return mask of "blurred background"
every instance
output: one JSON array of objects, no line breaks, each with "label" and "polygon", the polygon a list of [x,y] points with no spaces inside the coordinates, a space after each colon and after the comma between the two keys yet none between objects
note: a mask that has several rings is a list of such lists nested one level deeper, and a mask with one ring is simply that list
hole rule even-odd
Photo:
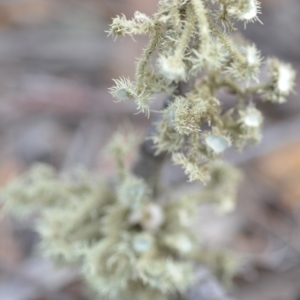
[{"label": "blurred background", "polygon": [[[115,104],[106,89],[112,85],[112,78],[134,75],[134,63],[147,39],[139,36],[136,43],[127,37],[114,42],[105,32],[113,16],[123,13],[130,18],[136,10],[149,14],[156,10],[157,1],[139,0],[0,0],[0,187],[5,185],[37,161],[53,164],[61,172],[79,163],[108,176],[113,173],[112,166],[106,162],[102,150],[114,131],[126,120],[131,122],[143,134],[150,121],[142,115],[134,115],[135,107],[131,103]],[[295,94],[290,97],[288,103],[279,106],[269,104],[259,105],[266,116],[263,143],[240,154],[229,153],[226,158],[244,171],[244,179],[239,191],[237,211],[221,218],[205,207],[200,213],[200,224],[209,245],[231,249],[246,262],[237,275],[231,290],[234,297],[239,300],[300,300],[300,98],[300,84],[298,76]],[[38,240],[30,220],[20,221],[10,217],[0,219],[0,300],[87,300],[76,270],[55,267],[35,251]],[[245,36],[256,43],[264,56],[273,55],[290,62],[300,72],[300,0],[263,0],[261,20],[264,24],[248,24]],[[165,182],[172,185],[185,181],[180,168],[166,167],[163,174]],[[193,185],[185,185],[187,189],[197,188]],[[153,106],[162,100],[158,97]],[[244,24],[239,24],[241,30]]]}]

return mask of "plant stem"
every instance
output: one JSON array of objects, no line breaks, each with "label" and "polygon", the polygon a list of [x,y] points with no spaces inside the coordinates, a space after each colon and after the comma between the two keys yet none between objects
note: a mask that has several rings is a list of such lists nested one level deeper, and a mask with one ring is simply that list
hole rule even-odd
[{"label": "plant stem", "polygon": [[[153,193],[156,194],[157,192],[157,187],[159,180],[160,174],[163,166],[168,156],[166,152],[161,153],[157,155],[155,150],[155,146],[152,139],[150,138],[156,130],[155,122],[152,123],[146,131],[146,136],[140,147],[138,158],[136,162],[133,167],[133,172],[136,176],[144,179],[149,185],[153,189]],[[185,85],[188,83],[180,81],[176,85],[176,89],[174,94],[167,97],[163,104],[163,110],[173,101],[176,96],[180,96],[184,95]]]}]

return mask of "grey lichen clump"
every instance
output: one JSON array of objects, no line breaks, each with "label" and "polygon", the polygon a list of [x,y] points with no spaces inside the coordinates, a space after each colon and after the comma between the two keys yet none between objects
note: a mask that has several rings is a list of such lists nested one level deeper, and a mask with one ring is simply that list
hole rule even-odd
[{"label": "grey lichen clump", "polygon": [[[37,165],[21,177],[15,180],[2,191],[1,196],[4,201],[5,210],[20,216],[27,215],[40,209],[41,214],[37,221],[37,230],[41,237],[40,248],[45,255],[61,263],[65,263],[79,266],[83,278],[89,287],[99,296],[110,299],[139,300],[161,299],[165,300],[179,292],[183,292],[193,284],[194,263],[208,261],[214,268],[221,269],[226,281],[232,272],[232,260],[224,253],[215,254],[203,251],[199,237],[194,230],[198,204],[205,202],[213,203],[222,211],[232,209],[239,176],[235,169],[220,161],[210,164],[212,180],[201,192],[193,195],[184,194],[176,197],[166,194],[162,194],[159,201],[152,196],[153,192],[144,180],[133,175],[124,160],[126,153],[132,151],[130,143],[135,144],[132,138],[123,139],[121,134],[117,133],[107,148],[113,157],[118,169],[118,179],[113,188],[98,176],[82,169],[58,176],[52,167],[45,165]],[[131,142],[124,147],[124,140]]]},{"label": "grey lichen clump", "polygon": [[32,212],[38,207],[45,207],[37,225],[37,229],[41,237],[41,248],[46,255],[60,262],[76,264],[80,264],[84,280],[100,295],[114,299],[166,299],[172,292],[185,290],[192,282],[193,259],[197,252],[197,240],[191,229],[195,215],[197,203],[193,197],[183,197],[161,204],[152,202],[151,192],[144,181],[128,173],[116,186],[116,193],[111,192],[99,179],[95,179],[90,173],[81,171],[58,179],[50,166],[38,165],[26,174],[6,188],[2,195],[6,202],[5,207],[15,213],[22,214]]},{"label": "grey lichen clump", "polygon": [[[151,137],[157,154],[169,152],[174,163],[182,165],[190,180],[199,180],[205,184],[201,191],[194,195],[173,196],[166,193],[157,194],[157,189],[149,182],[134,175],[126,163],[127,154],[134,152],[135,137],[132,129],[127,136],[116,134],[107,148],[117,167],[117,180],[109,183],[88,172],[81,170],[60,177],[49,166],[37,166],[3,190],[4,209],[22,216],[40,208],[42,212],[37,225],[41,238],[41,248],[46,255],[59,261],[78,265],[86,282],[99,297],[117,300],[166,300],[183,292],[193,284],[194,267],[198,262],[214,264],[213,268],[221,271],[223,279],[232,273],[232,260],[222,252],[215,254],[201,246],[201,239],[194,233],[193,226],[199,203],[208,202],[214,205],[219,212],[227,212],[233,210],[236,192],[240,177],[239,172],[221,159],[221,155],[231,146],[242,149],[249,144],[260,140],[263,117],[253,102],[255,95],[266,101],[282,103],[293,89],[295,74],[291,66],[273,58],[267,60],[268,78],[258,84],[260,66],[263,60],[256,46],[230,34],[234,29],[234,21],[250,22],[257,20],[260,9],[258,0],[159,0],[158,11],[152,18],[137,11],[131,21],[120,15],[114,19],[110,28],[110,34],[116,37],[126,35],[149,34],[150,41],[137,65],[135,81],[124,78],[115,81],[115,86],[109,90],[118,101],[135,100],[139,111],[149,115],[151,97],[163,91],[172,96],[166,108],[162,110],[161,118],[156,127],[157,133]],[[226,111],[218,97],[221,89],[226,89],[236,97],[236,105]],[[186,94],[179,90],[182,82],[195,82]]]},{"label": "grey lichen clump", "polygon": [[[177,82],[186,82],[193,78],[195,82],[193,88],[184,95],[177,95],[166,109],[162,111],[163,116],[157,127],[157,133],[153,138],[158,153],[165,151],[170,152],[175,163],[182,165],[191,180],[209,181],[209,164],[231,146],[241,150],[248,145],[260,141],[261,135],[262,115],[253,102],[255,96],[270,102],[282,103],[293,89],[295,74],[290,65],[281,62],[274,58],[266,59],[268,77],[259,83],[260,67],[264,61],[255,45],[232,33],[235,29],[234,22],[239,21],[246,23],[259,20],[260,4],[258,0],[160,0],[157,13],[151,18],[137,11],[132,20],[128,20],[123,16],[114,18],[109,33],[115,37],[127,35],[147,34],[151,37],[149,43],[137,65],[135,80],[123,79],[115,80],[116,85],[110,89],[112,94],[118,101],[135,100],[139,111],[150,113],[149,103],[154,95],[161,92],[176,94]],[[236,105],[225,112],[218,97],[220,90],[225,90],[236,96]]]}]

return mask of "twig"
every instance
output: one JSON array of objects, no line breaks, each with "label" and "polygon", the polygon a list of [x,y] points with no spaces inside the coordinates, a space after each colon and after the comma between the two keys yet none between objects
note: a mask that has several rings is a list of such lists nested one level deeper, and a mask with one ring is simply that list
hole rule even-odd
[{"label": "twig", "polygon": [[[195,284],[183,295],[178,294],[172,297],[172,300],[230,300],[225,290],[219,283],[215,277],[203,266],[198,266],[195,270]],[[141,145],[138,159],[133,168],[133,173],[139,177],[145,179],[153,188],[155,194],[157,185],[159,175],[164,163],[168,157],[167,153],[162,153],[158,155],[155,154],[155,148],[152,140],[146,138]],[[186,82],[179,82],[175,93],[166,99],[163,105],[165,109],[173,100],[177,96],[185,95]],[[155,125],[152,123],[147,132],[145,137],[151,136],[155,131]]]},{"label": "twig", "polygon": [[[155,152],[155,146],[152,139],[148,138],[155,133],[156,129],[155,122],[152,123],[146,132],[146,136],[143,142],[140,147],[139,155],[137,160],[133,167],[133,173],[137,176],[146,180],[151,187],[153,187],[154,193],[155,193],[159,176],[164,163],[167,157],[168,156],[166,152],[162,153],[158,155]],[[163,108],[166,108],[173,101],[176,96],[184,95],[186,86],[186,82],[178,82],[176,90],[174,95],[167,97],[163,104]]]}]

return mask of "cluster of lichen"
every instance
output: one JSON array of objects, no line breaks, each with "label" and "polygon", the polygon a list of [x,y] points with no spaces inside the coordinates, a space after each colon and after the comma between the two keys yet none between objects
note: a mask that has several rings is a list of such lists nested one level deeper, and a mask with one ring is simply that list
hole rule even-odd
[{"label": "cluster of lichen", "polygon": [[111,191],[101,181],[89,173],[81,171],[58,179],[53,169],[45,165],[38,165],[29,172],[6,188],[2,195],[5,199],[6,207],[16,213],[26,214],[37,209],[43,207],[42,214],[38,221],[37,228],[41,238],[41,248],[46,255],[61,262],[80,264],[81,271],[85,280],[98,294],[115,299],[166,299],[167,295],[184,290],[192,281],[193,258],[196,254],[198,243],[191,229],[196,209],[196,202],[194,198],[185,197],[159,204],[152,201],[151,192],[144,181],[133,176],[128,173],[115,187],[116,193]]},{"label": "cluster of lichen", "polygon": [[[135,80],[123,79],[115,80],[116,84],[111,90],[112,95],[119,101],[134,99],[140,111],[150,114],[150,99],[157,93],[164,92],[176,94],[177,83],[194,80],[193,88],[184,95],[174,96],[174,100],[162,112],[163,116],[157,127],[157,133],[153,138],[158,153],[165,151],[170,152],[174,162],[182,165],[191,180],[210,181],[209,164],[232,145],[239,150],[252,143],[258,142],[261,137],[262,114],[253,103],[254,96],[259,96],[262,100],[280,103],[284,102],[286,97],[293,89],[295,74],[291,66],[272,58],[266,60],[268,75],[263,83],[258,83],[263,60],[255,45],[232,33],[235,21],[249,22],[259,20],[260,5],[258,0],[160,0],[158,11],[152,18],[137,12],[132,20],[128,20],[123,16],[115,18],[110,29],[110,34],[116,36],[147,34],[151,37],[149,43],[137,65]],[[226,110],[219,95],[220,89],[236,96],[236,105]]]},{"label": "cluster of lichen", "polygon": [[[230,262],[223,253],[214,254],[203,250],[199,236],[199,230],[195,231],[195,222],[199,203],[208,202],[213,203],[222,210],[233,208],[238,174],[235,169],[220,161],[211,165],[212,180],[202,191],[192,195],[184,194],[175,198],[167,194],[161,194],[158,199],[153,199],[153,192],[145,181],[132,175],[123,159],[130,147],[124,148],[124,138],[117,132],[108,147],[110,153],[116,162],[119,173],[118,180],[111,186],[98,176],[82,168],[59,176],[52,167],[45,165],[37,165],[18,179],[14,180],[1,193],[6,211],[21,216],[29,215],[37,210],[41,212],[37,222],[37,230],[41,237],[40,248],[45,255],[61,263],[78,265],[85,281],[98,295],[112,299],[144,300],[156,299],[167,300],[171,296],[188,288],[193,282],[193,271],[195,262],[209,262],[218,269],[222,269],[222,276],[230,271],[225,262]],[[221,263],[220,258],[226,258]]]},{"label": "cluster of lichen", "polygon": [[[157,133],[149,138],[153,140],[157,154],[169,151],[174,162],[183,166],[190,180],[199,180],[206,185],[195,195],[185,195],[178,197],[162,194],[155,198],[148,183],[132,174],[126,163],[126,152],[132,152],[131,145],[135,138],[123,139],[124,135],[116,134],[107,149],[116,163],[118,172],[117,181],[109,184],[93,174],[82,170],[58,177],[52,168],[45,166],[37,166],[18,180],[13,181],[2,193],[6,209],[18,214],[27,214],[40,208],[42,212],[37,225],[41,238],[41,248],[45,254],[57,260],[79,265],[84,279],[99,296],[114,299],[146,300],[155,299],[166,300],[171,296],[188,288],[193,282],[193,269],[196,262],[208,262],[215,265],[224,272],[228,265],[222,254],[216,255],[204,250],[193,230],[193,224],[199,203],[210,202],[221,212],[233,210],[236,191],[240,176],[237,170],[220,159],[220,155],[231,146],[242,149],[250,143],[260,141],[263,116],[253,103],[253,96],[257,95],[265,101],[281,103],[292,90],[295,74],[291,67],[274,59],[267,59],[268,77],[262,84],[257,83],[262,59],[256,47],[239,37],[234,37],[231,33],[234,29],[234,20],[246,22],[258,20],[259,4],[258,0],[160,0],[157,13],[151,18],[137,11],[131,21],[122,16],[114,18],[109,34],[116,36],[150,34],[149,44],[138,62],[135,80],[123,79],[115,80],[116,85],[110,90],[118,101],[135,100],[139,111],[149,114],[151,97],[163,91],[172,96],[166,108],[162,110],[160,120],[157,124]],[[226,110],[219,99],[219,90],[227,90],[236,97],[236,105]],[[192,88],[186,93],[177,90],[181,84],[188,81],[193,82]]]}]

